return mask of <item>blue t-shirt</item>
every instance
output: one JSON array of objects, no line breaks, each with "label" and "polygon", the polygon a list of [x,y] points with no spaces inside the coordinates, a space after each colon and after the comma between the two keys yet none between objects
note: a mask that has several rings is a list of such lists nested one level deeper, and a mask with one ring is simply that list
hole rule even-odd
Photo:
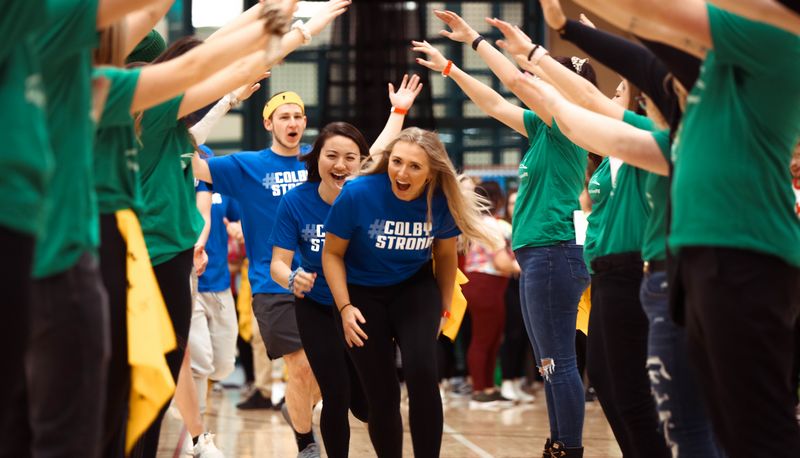
[{"label": "blue t-shirt", "polygon": [[306,296],[321,304],[331,306],[334,301],[326,280],[323,274],[321,256],[325,238],[324,223],[331,208],[319,195],[318,191],[320,183],[303,183],[285,195],[279,204],[275,225],[269,242],[275,246],[301,254],[301,265],[305,271],[317,273],[313,288]]},{"label": "blue t-shirt", "polygon": [[[209,292],[219,292],[230,288],[230,273],[227,261],[228,236],[224,221],[224,217],[231,221],[239,221],[239,210],[236,201],[227,196],[214,191],[213,186],[203,181],[196,181],[196,192],[212,192],[211,226],[208,240],[205,247],[208,258],[208,262],[205,272],[198,279],[198,291],[202,293]],[[208,158],[215,156],[211,149],[204,145],[198,147],[206,153]]]},{"label": "blue t-shirt", "polygon": [[[308,174],[304,163],[299,161],[297,156],[280,156],[268,148],[257,152],[247,151],[216,158],[211,158],[208,162],[215,191],[236,199],[239,204],[247,257],[250,261],[249,277],[253,294],[264,293],[290,293],[271,279],[270,268],[272,249],[269,239],[275,221],[278,205],[283,195],[291,189],[305,182]],[[301,155],[309,151],[311,147],[305,146],[300,150]],[[293,268],[299,263],[299,254],[297,254]]]},{"label": "blue t-shirt", "polygon": [[345,256],[347,283],[365,286],[385,286],[399,283],[409,278],[431,259],[433,239],[445,239],[457,236],[460,232],[448,208],[443,192],[436,192],[432,201],[432,222],[427,221],[427,208],[426,191],[418,198],[411,201],[400,200],[393,193],[388,175],[384,173],[360,177],[346,184],[333,205],[325,222],[325,231],[350,241]]}]

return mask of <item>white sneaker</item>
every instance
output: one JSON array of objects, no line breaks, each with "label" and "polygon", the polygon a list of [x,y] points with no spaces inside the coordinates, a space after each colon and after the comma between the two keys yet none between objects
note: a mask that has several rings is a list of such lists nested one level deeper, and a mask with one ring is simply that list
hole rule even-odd
[{"label": "white sneaker", "polygon": [[216,447],[213,441],[213,434],[205,431],[198,439],[197,443],[193,449],[193,456],[196,458],[224,458],[224,456],[220,450]]},{"label": "white sneaker", "polygon": [[513,384],[513,388],[516,394],[516,398],[519,402],[524,403],[533,403],[536,397],[528,393],[522,389],[522,385],[525,379],[521,378],[514,381]]},{"label": "white sneaker", "polygon": [[320,453],[319,446],[315,443],[311,443],[303,450],[298,453],[298,458],[320,458]]},{"label": "white sneaker", "polygon": [[509,379],[502,381],[501,388],[501,395],[504,397],[515,401],[519,400],[517,395],[517,391],[515,389],[515,382]]}]

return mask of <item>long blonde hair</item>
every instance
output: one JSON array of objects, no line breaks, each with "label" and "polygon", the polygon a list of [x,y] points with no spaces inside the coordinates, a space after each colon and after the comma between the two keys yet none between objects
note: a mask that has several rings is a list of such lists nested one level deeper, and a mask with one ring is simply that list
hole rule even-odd
[{"label": "long blonde hair", "polygon": [[380,152],[372,156],[367,164],[363,174],[368,175],[386,173],[388,169],[389,157],[395,145],[400,142],[408,143],[418,146],[427,153],[430,169],[430,174],[426,197],[428,212],[427,218],[428,222],[432,222],[432,202],[435,191],[440,188],[444,193],[450,213],[464,236],[471,241],[480,241],[492,247],[499,246],[504,243],[494,231],[488,230],[482,220],[482,214],[489,204],[486,200],[474,193],[464,193],[460,188],[456,172],[441,141],[436,133],[418,128],[412,127],[405,129]]}]

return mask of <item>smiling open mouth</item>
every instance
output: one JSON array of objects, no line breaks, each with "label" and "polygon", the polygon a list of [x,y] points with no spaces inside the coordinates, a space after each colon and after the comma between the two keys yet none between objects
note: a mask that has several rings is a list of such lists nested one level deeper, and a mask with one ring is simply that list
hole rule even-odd
[{"label": "smiling open mouth", "polygon": [[403,183],[399,181],[396,180],[395,183],[397,187],[398,190],[402,191],[406,191],[410,189],[410,183]]}]

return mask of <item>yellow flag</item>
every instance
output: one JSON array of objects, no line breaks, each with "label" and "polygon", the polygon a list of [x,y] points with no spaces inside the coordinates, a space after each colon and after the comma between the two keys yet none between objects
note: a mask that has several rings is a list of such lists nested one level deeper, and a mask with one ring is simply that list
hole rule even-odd
[{"label": "yellow flag", "polygon": [[246,257],[241,268],[241,278],[236,305],[239,319],[239,333],[243,340],[249,342],[252,337],[252,295],[251,288],[248,277],[249,262]]},{"label": "yellow flag", "polygon": [[576,325],[576,329],[581,331],[588,336],[589,318],[591,307],[591,288],[587,287],[584,291],[578,305],[578,311]]},{"label": "yellow flag", "polygon": [[453,298],[450,311],[451,315],[442,330],[442,334],[449,338],[451,341],[455,341],[457,335],[467,307],[467,301],[461,289],[461,285],[468,283],[468,278],[457,268],[454,290],[453,291]]},{"label": "yellow flag", "polygon": [[176,348],[176,341],[172,324],[151,265],[141,228],[135,213],[130,210],[121,210],[116,213],[118,228],[127,246],[127,277],[128,283],[127,302],[128,357],[131,368],[131,388],[126,443],[126,454],[130,452],[135,443],[151,424],[163,406],[167,403],[174,393],[175,385],[164,355]]}]

